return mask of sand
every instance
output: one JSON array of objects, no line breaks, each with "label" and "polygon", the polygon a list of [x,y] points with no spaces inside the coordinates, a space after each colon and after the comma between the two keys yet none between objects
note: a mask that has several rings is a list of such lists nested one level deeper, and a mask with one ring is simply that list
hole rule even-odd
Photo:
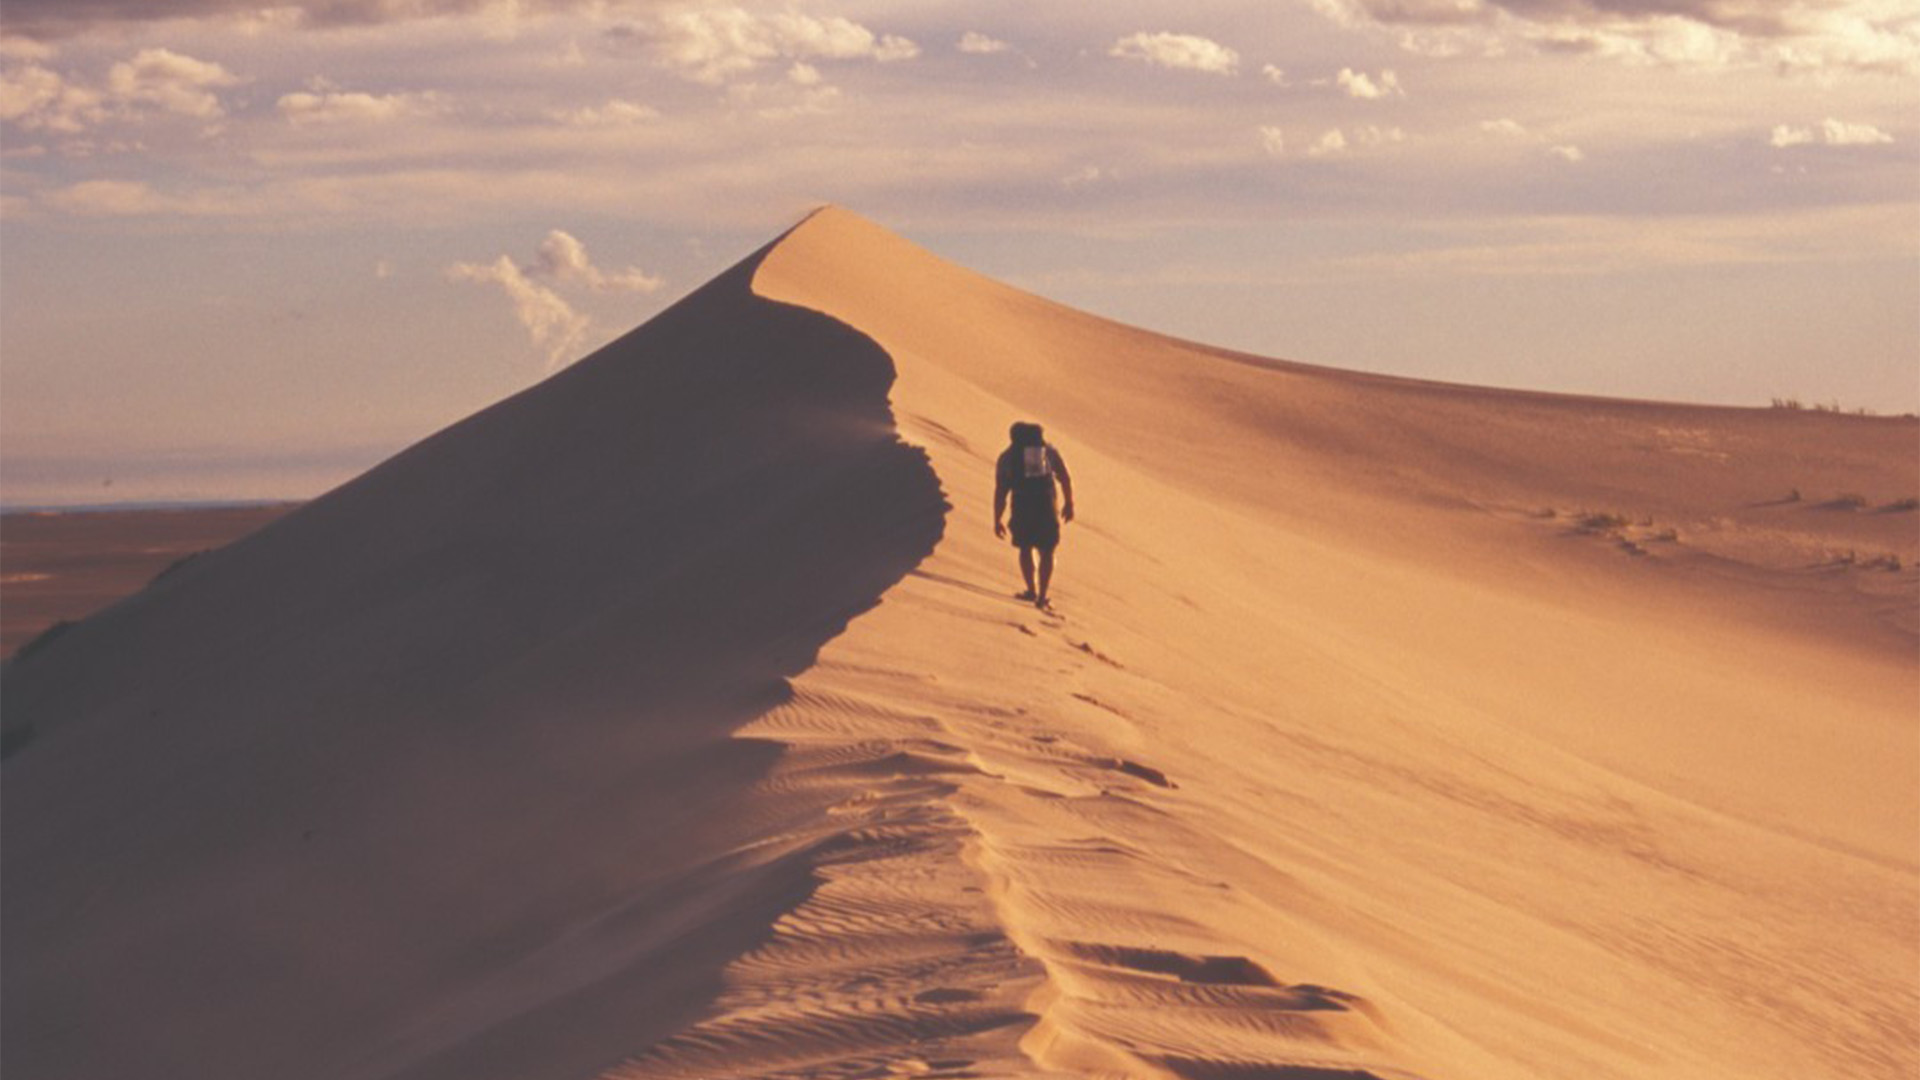
[{"label": "sand", "polygon": [[[8,1076],[419,1078],[999,1076],[1518,1078],[1906,1077],[1920,1067],[1920,784],[1915,420],[1601,400],[1410,382],[1235,355],[1099,320],[970,274],[843,210],[827,209],[623,340],[74,628],[6,672],[4,1049]],[[1012,552],[991,534],[992,463],[1012,419],[1040,420],[1073,468],[1081,518],[1066,528],[1052,614],[1016,601]]]}]

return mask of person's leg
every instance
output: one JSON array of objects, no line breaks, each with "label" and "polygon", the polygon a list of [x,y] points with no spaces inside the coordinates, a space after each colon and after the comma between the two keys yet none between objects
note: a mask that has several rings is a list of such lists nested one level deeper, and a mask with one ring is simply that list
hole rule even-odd
[{"label": "person's leg", "polygon": [[1048,547],[1040,550],[1037,597],[1039,601],[1043,602],[1047,599],[1049,586],[1054,566],[1054,548]]},{"label": "person's leg", "polygon": [[1035,567],[1032,547],[1022,546],[1019,550],[1019,563],[1028,596],[1040,595],[1035,590]]}]

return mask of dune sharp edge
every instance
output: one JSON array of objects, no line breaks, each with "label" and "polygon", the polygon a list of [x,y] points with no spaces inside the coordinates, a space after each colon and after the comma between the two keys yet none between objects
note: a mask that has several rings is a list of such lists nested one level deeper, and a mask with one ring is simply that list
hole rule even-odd
[{"label": "dune sharp edge", "polygon": [[[5,719],[25,745],[5,765],[5,1072],[16,1077],[675,1078],[1031,1075],[1302,1080],[1907,1077],[1920,1067],[1920,696],[1914,421],[1611,401],[1411,382],[1236,355],[1098,320],[957,268],[851,213],[830,207],[622,341],[67,633],[6,672]],[[1082,509],[1062,548],[1058,617],[1013,601],[1010,553],[988,528],[993,459],[1012,418],[1040,419],[1072,462]]]}]

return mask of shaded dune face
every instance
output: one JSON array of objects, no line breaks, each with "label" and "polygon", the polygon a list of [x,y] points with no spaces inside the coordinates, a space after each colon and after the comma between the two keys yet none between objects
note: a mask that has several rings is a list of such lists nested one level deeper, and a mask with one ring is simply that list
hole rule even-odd
[{"label": "shaded dune face", "polygon": [[787,696],[785,679],[929,552],[942,533],[945,503],[924,456],[895,436],[887,396],[893,368],[874,343],[834,320],[750,294],[756,255],[648,324],[544,383],[456,425],[247,539],[203,557],[7,669],[4,716],[19,745],[5,769],[5,1074],[18,1077],[516,1076],[593,1067],[667,1029],[708,994],[714,959],[738,953],[807,887],[807,868],[790,852],[750,853],[766,816],[721,813],[775,756],[774,744],[728,734]]}]

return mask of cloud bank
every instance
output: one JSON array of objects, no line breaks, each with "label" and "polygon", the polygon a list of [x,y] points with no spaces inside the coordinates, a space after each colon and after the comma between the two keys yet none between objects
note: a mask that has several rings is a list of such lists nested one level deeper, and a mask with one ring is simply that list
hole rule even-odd
[{"label": "cloud bank", "polygon": [[73,134],[116,118],[125,119],[144,113],[159,113],[211,121],[226,115],[217,91],[239,85],[243,80],[217,63],[199,60],[165,48],[144,48],[128,59],[113,64],[98,84],[63,76],[32,58],[0,69],[0,118],[26,130]]},{"label": "cloud bank", "polygon": [[1386,27],[1398,31],[1403,47],[1431,55],[1489,54],[1519,45],[1541,51],[1581,53],[1628,63],[1720,68],[1744,65],[1771,66],[1787,73],[1817,73],[1850,70],[1910,75],[1920,71],[1920,14],[1908,0],[1309,0],[1317,11],[1341,25]]}]

